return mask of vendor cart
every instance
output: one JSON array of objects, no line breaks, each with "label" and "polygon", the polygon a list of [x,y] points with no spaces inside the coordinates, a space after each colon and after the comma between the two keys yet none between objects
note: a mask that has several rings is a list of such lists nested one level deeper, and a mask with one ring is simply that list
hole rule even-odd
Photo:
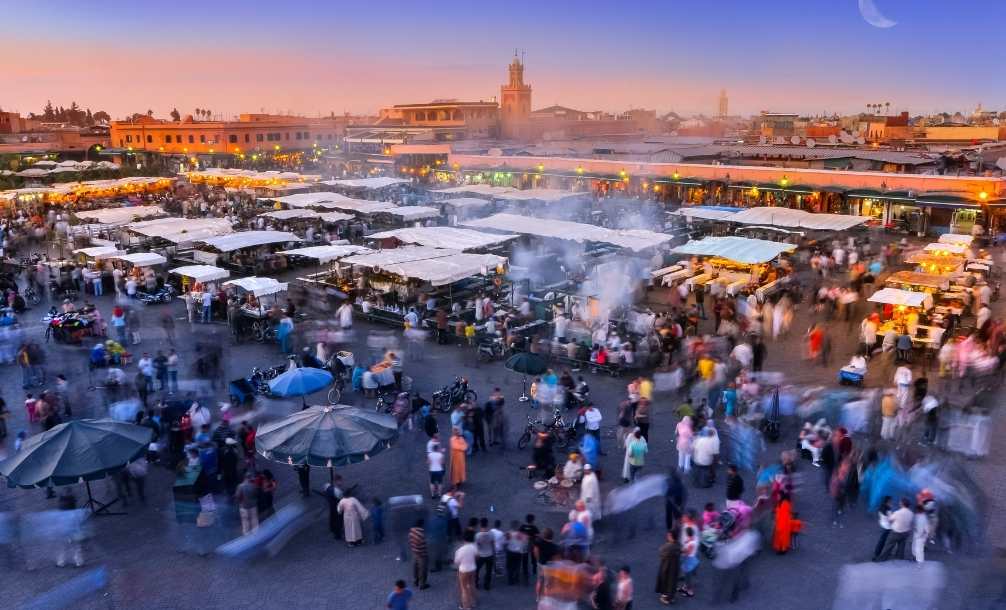
[{"label": "vendor cart", "polygon": [[253,276],[224,282],[222,286],[242,301],[237,318],[232,322],[234,326],[233,330],[235,337],[239,342],[247,338],[260,342],[270,341],[276,339],[276,321],[270,314],[270,310],[287,290],[287,285],[272,278],[255,277]]}]

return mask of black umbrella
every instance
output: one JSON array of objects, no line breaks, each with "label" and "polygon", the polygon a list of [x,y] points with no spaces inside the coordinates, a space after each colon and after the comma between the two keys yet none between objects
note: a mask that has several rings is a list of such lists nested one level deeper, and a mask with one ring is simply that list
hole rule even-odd
[{"label": "black umbrella", "polygon": [[257,431],[255,441],[257,451],[268,459],[293,465],[305,465],[330,468],[366,460],[389,446],[399,433],[396,419],[389,415],[346,405],[313,406],[278,420],[262,424]]},{"label": "black umbrella", "polygon": [[522,374],[522,393],[518,400],[526,403],[529,399],[526,394],[526,376],[529,375],[535,376],[544,373],[547,369],[546,363],[539,355],[528,352],[521,352],[512,356],[506,361],[505,366],[508,369]]},{"label": "black umbrella", "polygon": [[111,503],[106,504],[93,500],[88,482],[103,478],[118,471],[141,456],[147,449],[153,434],[150,428],[108,419],[82,419],[60,424],[45,432],[32,436],[25,441],[20,451],[0,463],[0,476],[5,477],[9,487],[31,488],[67,485],[83,482],[87,485],[88,499],[87,505],[96,513],[106,512]]}]

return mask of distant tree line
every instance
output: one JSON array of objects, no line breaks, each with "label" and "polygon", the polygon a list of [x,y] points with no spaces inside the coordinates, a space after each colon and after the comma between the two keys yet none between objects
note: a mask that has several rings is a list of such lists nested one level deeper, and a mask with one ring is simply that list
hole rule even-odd
[{"label": "distant tree line", "polygon": [[75,101],[71,102],[70,107],[54,106],[51,101],[47,101],[42,113],[29,113],[29,118],[50,123],[65,123],[81,127],[92,126],[99,123],[110,121],[111,117],[107,112],[100,110],[93,113],[90,108],[81,109]]}]

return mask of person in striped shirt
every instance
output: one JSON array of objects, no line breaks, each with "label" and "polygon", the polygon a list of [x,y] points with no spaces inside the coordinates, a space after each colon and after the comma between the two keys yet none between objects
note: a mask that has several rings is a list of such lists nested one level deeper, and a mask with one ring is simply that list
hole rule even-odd
[{"label": "person in striped shirt", "polygon": [[428,579],[429,561],[428,563],[428,552],[423,519],[418,519],[415,524],[408,532],[408,544],[413,557],[413,566],[414,586],[418,587],[421,591],[429,588]]}]

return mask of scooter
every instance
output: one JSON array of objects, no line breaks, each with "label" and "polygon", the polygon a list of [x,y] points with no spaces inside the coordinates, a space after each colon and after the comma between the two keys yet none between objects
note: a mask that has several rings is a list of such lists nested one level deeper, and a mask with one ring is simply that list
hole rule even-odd
[{"label": "scooter", "polygon": [[469,389],[467,379],[456,375],[453,386],[445,386],[440,390],[433,393],[432,398],[431,405],[434,410],[446,413],[456,405],[466,402],[474,403],[477,399],[477,393],[473,390]]}]

